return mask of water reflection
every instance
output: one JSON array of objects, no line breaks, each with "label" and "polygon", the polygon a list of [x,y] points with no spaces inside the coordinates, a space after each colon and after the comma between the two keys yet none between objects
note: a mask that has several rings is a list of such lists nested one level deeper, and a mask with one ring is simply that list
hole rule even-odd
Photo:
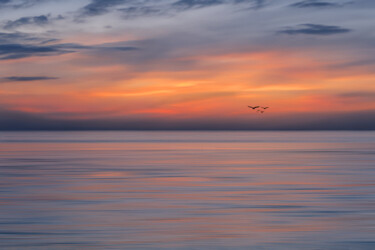
[{"label": "water reflection", "polygon": [[374,185],[375,169],[375,133],[370,132],[41,132],[0,132],[0,248],[5,249],[235,249],[374,249],[375,219],[374,215],[375,189]]}]

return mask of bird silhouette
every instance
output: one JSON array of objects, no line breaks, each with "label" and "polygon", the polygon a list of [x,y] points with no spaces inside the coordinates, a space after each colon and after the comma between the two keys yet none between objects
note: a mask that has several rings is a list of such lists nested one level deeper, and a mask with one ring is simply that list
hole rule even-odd
[{"label": "bird silhouette", "polygon": [[250,108],[254,110],[260,107],[261,106],[257,106],[251,107],[253,106],[247,106]]},{"label": "bird silhouette", "polygon": [[265,112],[262,110],[257,110],[257,112],[263,114]]},{"label": "bird silhouette", "polygon": [[263,109],[268,109],[270,107],[260,107]]}]

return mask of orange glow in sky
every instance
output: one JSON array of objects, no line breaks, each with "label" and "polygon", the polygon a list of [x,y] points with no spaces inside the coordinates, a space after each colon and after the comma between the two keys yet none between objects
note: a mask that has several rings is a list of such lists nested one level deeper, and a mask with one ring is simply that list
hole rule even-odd
[{"label": "orange glow in sky", "polygon": [[[232,118],[249,121],[259,118],[259,114],[248,109],[247,105],[270,106],[264,116],[287,121],[293,114],[354,114],[358,112],[372,112],[375,108],[375,93],[373,60],[368,56],[372,45],[355,43],[354,27],[348,28],[339,25],[345,18],[338,18],[337,25],[310,24],[316,22],[329,22],[329,15],[322,13],[310,17],[314,22],[291,17],[297,10],[285,9],[280,6],[264,6],[252,14],[261,13],[269,18],[257,17],[238,11],[244,5],[238,4],[224,9],[207,6],[180,12],[167,5],[163,7],[175,12],[172,16],[164,15],[129,17],[125,23],[118,22],[122,17],[115,14],[110,7],[101,13],[88,13],[84,6],[62,18],[52,14],[46,17],[47,23],[39,24],[33,19],[23,19],[24,24],[15,17],[4,15],[7,24],[0,33],[0,64],[2,77],[0,81],[0,111],[34,115],[47,119],[72,119],[76,120],[95,119],[166,119],[170,120],[188,119],[192,120],[215,119],[215,123]],[[227,14],[224,19],[216,22],[206,18],[208,14]],[[14,15],[20,18],[24,14],[14,10]],[[241,26],[242,20],[248,20],[249,26]],[[263,24],[266,28],[260,29],[255,23]],[[366,30],[367,26],[361,25],[362,30]]]}]

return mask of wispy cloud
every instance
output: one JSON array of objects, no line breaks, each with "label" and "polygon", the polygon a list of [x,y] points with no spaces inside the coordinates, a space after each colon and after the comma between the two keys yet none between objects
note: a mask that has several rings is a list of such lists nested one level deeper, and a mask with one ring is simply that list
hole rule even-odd
[{"label": "wispy cloud", "polygon": [[4,29],[13,29],[17,28],[21,26],[28,25],[43,25],[48,24],[49,20],[49,17],[45,15],[40,15],[42,16],[27,17],[23,17],[13,21],[9,21],[4,25]]},{"label": "wispy cloud", "polygon": [[47,45],[39,45],[21,44],[16,43],[12,44],[0,44],[0,60],[19,59],[28,57],[39,56],[54,56],[59,55],[76,52],[84,50],[111,51],[131,51],[138,50],[138,48],[129,46],[122,46],[116,45],[112,46],[105,44],[89,46],[78,44],[70,43],[66,43]]},{"label": "wispy cloud", "polygon": [[3,4],[9,3],[11,0],[0,0],[0,5]]},{"label": "wispy cloud", "polygon": [[197,9],[226,4],[236,5],[237,4],[249,4],[253,8],[261,8],[264,4],[264,0],[178,0],[174,1],[164,0],[155,1],[149,0],[142,1],[128,0],[92,0],[91,2],[82,8],[81,13],[84,16],[95,16],[104,14],[114,10],[122,12],[125,18],[133,18],[143,16],[166,14],[175,14],[183,11]]},{"label": "wispy cloud", "polygon": [[34,45],[14,44],[0,44],[0,60],[17,59],[35,56],[59,55],[73,52],[72,50],[64,49],[58,46],[38,46]]},{"label": "wispy cloud", "polygon": [[225,1],[221,0],[179,0],[173,4],[174,7],[183,9],[198,8],[206,7],[216,5],[225,3]]},{"label": "wispy cloud", "polygon": [[84,15],[93,16],[100,15],[105,13],[109,11],[111,7],[117,6],[128,2],[132,2],[133,1],[125,0],[92,0],[90,3],[83,8],[83,13]]},{"label": "wispy cloud", "polygon": [[122,14],[123,18],[128,19],[136,18],[140,17],[151,16],[160,15],[164,15],[168,13],[168,9],[158,7],[154,6],[130,6],[132,7],[128,7],[119,9],[117,10]]},{"label": "wispy cloud", "polygon": [[336,3],[329,2],[316,0],[306,0],[304,1],[298,2],[290,5],[291,7],[304,8],[320,8],[335,7],[342,6]]},{"label": "wispy cloud", "polygon": [[32,6],[41,2],[46,1],[44,0],[0,0],[0,6],[3,6],[13,8],[23,8]]},{"label": "wispy cloud", "polygon": [[6,33],[4,32],[0,32],[0,44],[20,43],[40,42],[42,42],[47,39],[40,37],[38,37],[33,35],[20,32],[12,32]]},{"label": "wispy cloud", "polygon": [[343,28],[339,26],[335,26],[316,24],[302,24],[295,27],[289,27],[279,31],[279,33],[282,33],[290,35],[306,34],[309,35],[330,35],[346,33],[350,32],[352,30],[345,28]]},{"label": "wispy cloud", "polygon": [[58,77],[40,76],[11,76],[2,78],[4,81],[13,82],[26,82],[37,81],[54,80],[59,79]]}]

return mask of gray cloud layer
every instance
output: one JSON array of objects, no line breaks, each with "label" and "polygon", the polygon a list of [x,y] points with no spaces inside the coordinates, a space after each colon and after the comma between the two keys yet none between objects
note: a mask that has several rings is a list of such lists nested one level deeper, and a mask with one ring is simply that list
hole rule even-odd
[{"label": "gray cloud layer", "polygon": [[68,50],[68,48],[65,49],[64,47],[50,45],[52,46],[37,46],[33,45],[13,44],[0,44],[0,60],[18,59],[23,58],[34,56],[39,56],[56,55],[74,52],[72,50]]},{"label": "gray cloud layer", "polygon": [[302,24],[295,27],[290,28],[286,28],[278,32],[291,35],[305,34],[310,35],[332,35],[336,34],[347,33],[351,31],[350,29],[345,28],[337,26],[333,26],[317,24]]},{"label": "gray cloud layer", "polygon": [[124,0],[92,0],[91,3],[90,3],[83,8],[83,14],[93,16],[103,14],[109,11],[110,8],[115,6],[123,4],[128,2],[132,2],[134,1]]},{"label": "gray cloud layer", "polygon": [[51,80],[55,80],[59,78],[55,77],[39,76],[11,76],[9,77],[4,77],[3,80],[11,82],[27,82],[36,81]]},{"label": "gray cloud layer", "polygon": [[116,9],[116,7],[120,7],[118,10],[127,14],[132,17],[137,17],[142,15],[159,14],[163,14],[172,13],[194,9],[198,9],[208,7],[226,4],[242,4],[246,3],[255,8],[259,8],[264,5],[264,0],[175,0],[177,1],[160,0],[156,1],[152,0],[136,1],[138,0],[92,0],[89,4],[83,7],[82,12],[83,16],[95,16],[104,14]]},{"label": "gray cloud layer", "polygon": [[323,1],[313,0],[306,0],[304,1],[298,2],[291,5],[292,7],[305,8],[321,8],[332,7],[336,7],[340,6],[340,5],[336,3]]},{"label": "gray cloud layer", "polygon": [[42,16],[27,17],[23,17],[13,21],[9,21],[5,24],[4,28],[7,29],[13,29],[21,26],[28,25],[44,25],[48,23],[49,21],[49,17],[44,15],[40,15]]},{"label": "gray cloud layer", "polygon": [[0,60],[20,59],[23,58],[37,56],[53,56],[70,53],[76,52],[82,50],[112,51],[124,51],[122,52],[138,50],[138,48],[129,46],[109,46],[108,44],[104,44],[95,46],[87,46],[78,44],[68,43],[63,44],[41,45],[35,45],[14,43],[12,44],[0,44]]}]

